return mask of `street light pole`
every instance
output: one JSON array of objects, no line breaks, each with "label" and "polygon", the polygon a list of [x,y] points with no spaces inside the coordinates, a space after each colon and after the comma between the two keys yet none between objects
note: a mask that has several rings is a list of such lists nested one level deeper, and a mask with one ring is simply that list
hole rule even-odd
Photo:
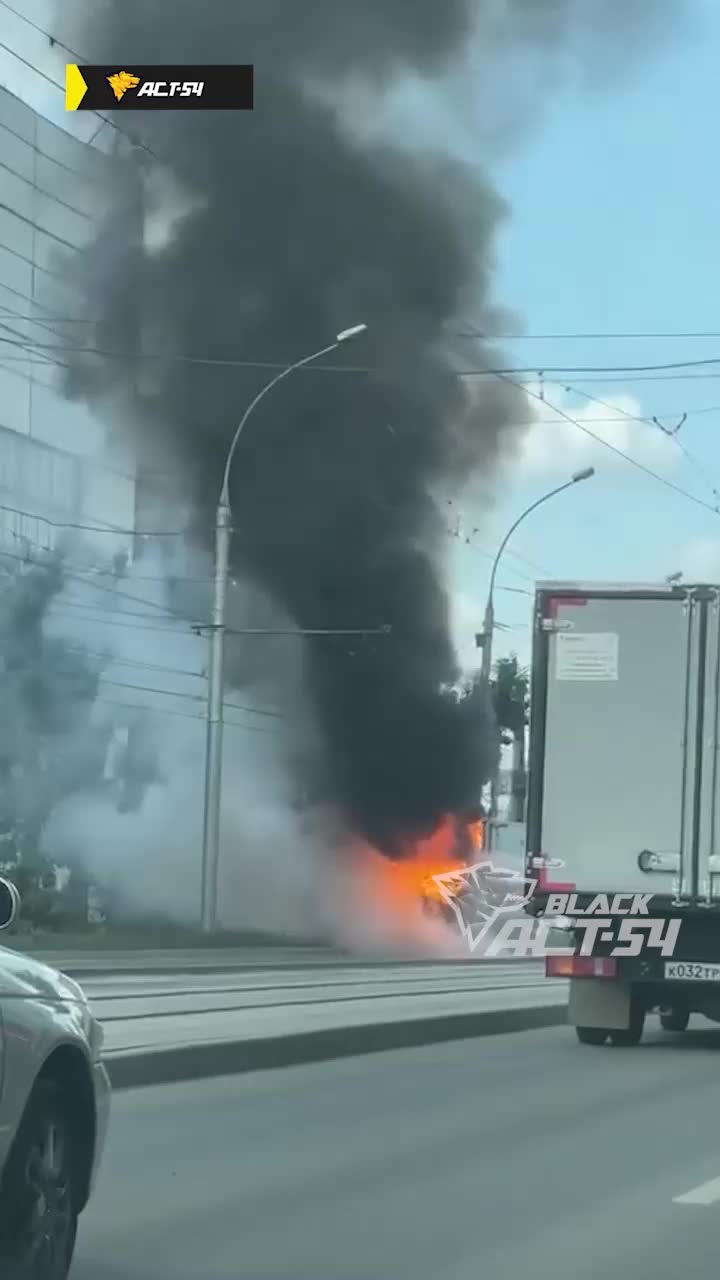
[{"label": "street light pole", "polygon": [[595,473],[594,467],[589,467],[573,474],[569,480],[543,495],[524,510],[511,526],[499,546],[492,565],[489,587],[484,616],[483,631],[477,638],[477,643],[482,645],[481,680],[486,687],[489,683],[492,669],[492,646],[495,627],[494,614],[494,592],[497,572],[502,555],[511,538],[520,524],[535,510],[555,496],[579,483],[592,477]]},{"label": "street light pole", "polygon": [[202,857],[201,917],[203,933],[212,933],[216,926],[221,807],[224,678],[224,660],[227,590],[232,520],[229,490],[231,470],[236,450],[247,421],[262,399],[279,383],[297,370],[333,352],[343,343],[366,331],[368,325],[360,324],[339,332],[334,342],[283,369],[264,386],[247,407],[233,437],[226,459],[220,496],[216,512],[214,589],[210,632],[206,720],[207,724]]},{"label": "street light pole", "polygon": [[[481,685],[489,696],[492,667],[492,649],[495,626],[494,607],[494,595],[496,575],[503,552],[517,528],[532,512],[555,496],[594,475],[594,467],[589,467],[573,474],[569,480],[543,495],[524,510],[511,526],[498,547],[492,566],[483,624],[483,632],[477,638],[477,643],[482,644]],[[491,819],[495,817],[497,793],[497,777],[494,770],[491,782]],[[490,841],[494,840],[492,826],[490,832]]]},{"label": "street light pole", "polygon": [[220,833],[223,725],[225,620],[231,528],[231,511],[228,503],[221,498],[216,513],[215,546],[215,565],[209,650],[203,829],[201,901],[202,930],[206,933],[213,932],[215,925],[217,890],[217,877]]}]

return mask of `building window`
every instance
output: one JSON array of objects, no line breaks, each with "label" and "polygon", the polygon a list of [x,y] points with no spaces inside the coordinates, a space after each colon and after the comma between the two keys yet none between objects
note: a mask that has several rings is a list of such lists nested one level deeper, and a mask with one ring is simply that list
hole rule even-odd
[{"label": "building window", "polygon": [[21,487],[20,478],[20,452],[25,442],[23,438],[10,431],[0,431],[0,486],[3,490],[17,492]]},{"label": "building window", "polygon": [[26,488],[29,497],[38,502],[67,510],[74,510],[77,499],[77,487],[78,467],[77,460],[70,456],[44,448],[34,442],[27,442],[33,444],[27,460]]}]

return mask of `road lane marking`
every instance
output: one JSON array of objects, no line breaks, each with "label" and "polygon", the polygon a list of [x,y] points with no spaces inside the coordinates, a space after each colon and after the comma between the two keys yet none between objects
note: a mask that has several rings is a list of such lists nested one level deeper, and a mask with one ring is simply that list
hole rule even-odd
[{"label": "road lane marking", "polygon": [[673,1199],[673,1203],[708,1206],[720,1201],[720,1176],[704,1183]]}]

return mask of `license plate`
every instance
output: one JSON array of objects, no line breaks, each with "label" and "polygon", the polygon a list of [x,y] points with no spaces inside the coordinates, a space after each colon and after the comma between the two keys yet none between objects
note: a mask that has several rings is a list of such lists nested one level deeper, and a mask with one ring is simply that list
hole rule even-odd
[{"label": "license plate", "polygon": [[720,982],[720,964],[709,964],[673,961],[665,963],[665,978],[669,980],[681,981]]}]

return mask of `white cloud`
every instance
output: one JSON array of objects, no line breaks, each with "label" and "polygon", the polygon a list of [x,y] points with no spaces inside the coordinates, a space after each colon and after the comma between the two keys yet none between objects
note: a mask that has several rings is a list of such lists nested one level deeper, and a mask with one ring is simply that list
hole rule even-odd
[{"label": "white cloud", "polygon": [[668,566],[668,572],[682,572],[685,581],[720,583],[720,536],[705,535],[693,538],[680,546],[674,554],[674,562]]},{"label": "white cloud", "polygon": [[461,591],[452,592],[450,599],[451,632],[459,662],[465,671],[480,667],[481,650],[476,647],[475,635],[482,630],[484,605],[479,595]]},{"label": "white cloud", "polygon": [[[627,463],[610,449],[609,445],[662,474],[672,473],[677,468],[681,455],[676,443],[649,419],[643,420],[642,408],[632,396],[614,396],[601,404],[594,402],[579,404],[576,397],[553,390],[546,392],[545,404],[530,396],[534,422],[520,442],[519,462],[524,471],[532,476],[553,474],[592,465],[607,471],[608,467],[629,470]],[[575,421],[568,421],[556,408]]]}]

